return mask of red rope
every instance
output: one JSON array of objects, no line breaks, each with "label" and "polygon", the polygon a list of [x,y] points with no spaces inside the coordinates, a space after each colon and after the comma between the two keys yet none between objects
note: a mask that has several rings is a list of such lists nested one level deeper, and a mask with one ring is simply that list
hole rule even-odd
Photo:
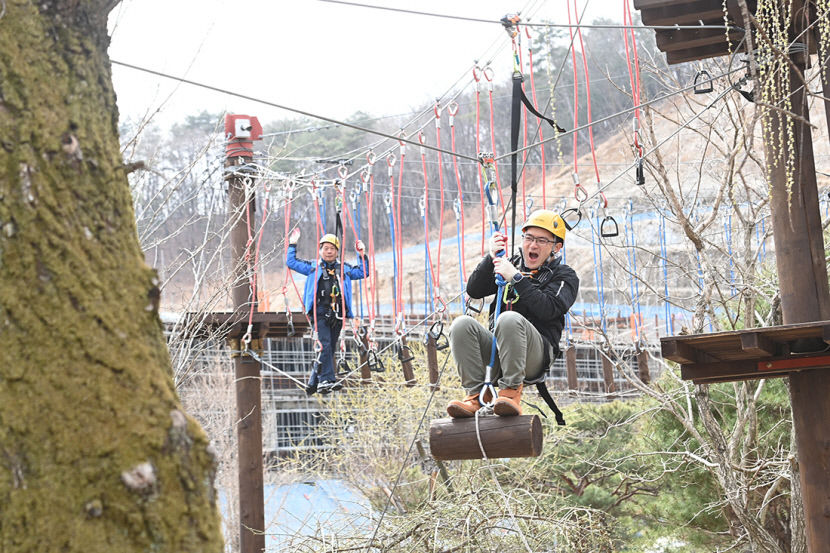
[{"label": "red rope", "polygon": [[[527,126],[527,107],[522,103],[523,127],[523,140],[522,163],[521,180],[522,178],[522,208],[523,220],[527,220],[526,170],[525,172],[528,153],[527,147],[528,143]],[[518,37],[518,54],[520,67],[523,72],[524,68],[523,55],[521,45],[521,34],[520,27],[517,23],[516,28],[516,34],[513,39],[515,48],[516,37]],[[520,87],[525,91],[525,85],[523,80]]]},{"label": "red rope", "polygon": [[[601,187],[593,134],[591,101],[590,82],[589,72],[582,34],[581,27],[577,27],[577,35],[579,39],[583,64],[584,75],[586,86],[587,112],[587,118],[590,148],[593,162],[598,190],[598,192],[603,202],[604,207],[607,207],[607,199]],[[578,14],[576,0],[573,0],[574,12]]]},{"label": "red rope", "polygon": [[369,165],[369,186],[367,206],[368,216],[368,243],[370,263],[370,275],[367,275],[369,291],[371,296],[369,314],[370,312],[370,324],[373,324],[376,316],[375,308],[376,296],[377,292],[376,288],[377,284],[374,277],[375,257],[375,252],[373,220],[374,178],[372,168],[376,159],[374,152],[370,151],[367,155],[367,161]]},{"label": "red rope", "polygon": [[[313,298],[313,313],[314,331],[316,337],[318,330],[317,303],[317,287],[319,279],[318,273],[319,265],[319,252],[316,252],[314,265],[315,267],[314,273]],[[313,204],[316,217],[316,238],[315,243],[317,248],[319,248],[322,224],[320,214],[316,183],[312,179],[312,186]]]},{"label": "red rope", "polygon": [[[641,101],[640,90],[640,71],[638,55],[634,30],[630,28],[624,28],[623,30],[628,70],[632,92],[632,98],[635,108],[635,118],[637,122],[637,129],[640,129],[640,105]],[[630,7],[627,0],[623,0],[623,25],[629,26],[633,25]],[[638,133],[634,133],[634,146],[642,156],[642,147],[639,141],[639,137]],[[629,32],[631,41],[631,49],[629,49]],[[632,64],[631,56],[633,50],[633,69]]]},{"label": "red rope", "polygon": [[[461,253],[462,277],[465,283],[467,279],[464,238],[466,235],[465,231],[464,212],[464,202],[457,157],[452,155],[454,169],[457,185],[459,205],[461,233],[460,241]],[[458,104],[454,102],[448,106],[449,123],[451,132],[451,151],[455,154],[455,134],[454,117],[458,110]],[[476,171],[479,181],[481,180],[480,171]],[[482,190],[482,202],[484,201],[483,192]]]},{"label": "red rope", "polygon": [[[443,305],[445,305],[440,295],[435,267],[432,260],[429,236],[429,197],[428,180],[425,153],[425,148],[421,147],[421,152],[422,168],[424,180],[424,213],[425,235],[428,268],[433,287],[433,297]],[[419,135],[419,142],[426,143],[422,131]],[[441,215],[443,218],[443,204],[441,207]]]},{"label": "red rope", "polygon": [[[492,70],[488,75],[487,67],[484,71],[484,75],[488,82],[488,91],[490,114],[489,112],[490,129],[491,147],[494,158],[494,170],[496,177],[497,187],[499,195],[499,199],[502,211],[502,217],[505,222],[503,226],[503,232],[508,233],[507,224],[506,209],[503,196],[497,161],[495,161],[496,155],[494,123],[493,94],[493,85],[492,81],[493,75]],[[484,226],[481,231],[484,232]]]},{"label": "red rope", "polygon": [[[286,265],[284,283],[282,293],[286,301],[286,305],[288,305],[287,293],[289,279],[290,280],[298,298],[302,310],[308,321],[307,315],[305,312],[302,295],[294,280],[292,272]],[[288,250],[289,244],[288,240],[290,224],[291,207],[293,196],[293,190],[289,189],[287,202],[285,208],[285,222],[284,226],[285,246],[284,259],[287,259]],[[310,319],[308,324],[311,324]]]},{"label": "red rope", "polygon": [[[473,76],[476,83],[476,134],[475,138],[476,144],[476,156],[481,152],[480,147],[480,75],[476,72],[481,70],[477,65],[473,70]],[[485,252],[485,240],[484,238],[486,225],[485,204],[485,194],[481,177],[481,172],[476,170],[477,183],[480,191],[481,209],[481,255],[483,256]],[[455,156],[453,159],[457,162]]]},{"label": "red rope", "polygon": [[444,184],[442,167],[441,144],[441,139],[440,110],[437,101],[434,110],[436,118],[435,123],[438,153],[438,168],[440,196],[440,211],[439,226],[438,249],[436,262],[438,270],[434,292],[438,298],[440,294],[439,288],[440,278],[441,257],[443,236],[445,204],[444,193]]},{"label": "red rope", "polygon": [[[541,182],[542,208],[546,210],[546,174],[545,151],[543,129],[539,124],[538,131],[540,145],[541,167]],[[536,94],[534,75],[532,50],[531,45],[531,37],[529,27],[525,26],[525,31],[528,41],[529,71],[532,95],[534,105],[538,106]]]},{"label": "red rope", "polygon": [[400,160],[397,195],[397,200],[394,206],[394,215],[396,228],[394,232],[396,243],[395,245],[397,254],[398,264],[398,274],[394,276],[397,279],[395,283],[397,293],[396,296],[396,315],[401,315],[404,313],[403,290],[403,255],[402,257],[403,248],[401,208],[402,200],[402,187],[404,171],[405,151],[405,143],[399,140],[400,152]]}]

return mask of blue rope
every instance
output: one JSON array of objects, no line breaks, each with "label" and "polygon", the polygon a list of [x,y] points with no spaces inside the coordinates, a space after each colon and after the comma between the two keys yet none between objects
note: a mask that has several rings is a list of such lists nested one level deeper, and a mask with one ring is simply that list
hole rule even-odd
[{"label": "blue rope", "polygon": [[397,315],[397,307],[398,303],[397,298],[397,287],[396,285],[399,277],[398,272],[398,263],[397,256],[395,224],[393,213],[393,211],[387,207],[389,214],[389,218],[391,234],[393,255],[393,280],[392,285],[393,307],[393,315]]},{"label": "blue rope", "polygon": [[730,280],[730,292],[733,297],[736,293],[735,282],[735,275],[733,258],[732,239],[732,215],[730,210],[724,220],[724,227],[727,249],[729,256]]},{"label": "blue rope", "polygon": [[627,255],[630,277],[630,284],[632,303],[632,315],[635,319],[634,325],[636,342],[639,343],[641,338],[641,328],[642,320],[639,287],[639,282],[636,276],[637,272],[636,251],[636,236],[634,231],[633,216],[633,201],[629,200],[628,211],[626,221],[626,235],[628,243]]},{"label": "blue rope", "polygon": [[[361,222],[359,209],[360,205],[359,201],[355,198],[353,209],[355,220],[355,227],[357,238],[357,240],[361,240]],[[359,317],[362,319],[364,315],[363,306],[362,286],[358,285],[358,297]],[[358,262],[362,268],[363,266],[363,262],[358,253]],[[369,275],[365,275],[367,278]]]},{"label": "blue rope", "polygon": [[599,216],[595,214],[594,210],[591,210],[591,218],[595,219],[595,225],[591,225],[592,243],[592,249],[594,261],[594,277],[597,288],[599,311],[603,333],[606,333],[606,320],[604,300],[604,279],[602,269],[602,259],[600,238],[598,229],[601,223]]},{"label": "blue rope", "polygon": [[666,332],[671,335],[674,334],[671,308],[668,284],[667,253],[666,228],[666,223],[664,214],[660,211],[659,216],[659,226],[660,230],[659,234],[661,253],[661,262],[663,267],[664,279],[664,298],[665,318]]}]

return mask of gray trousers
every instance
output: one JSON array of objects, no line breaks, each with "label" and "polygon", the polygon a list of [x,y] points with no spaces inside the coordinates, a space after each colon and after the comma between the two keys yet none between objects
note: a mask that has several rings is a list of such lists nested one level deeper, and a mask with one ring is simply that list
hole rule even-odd
[{"label": "gray trousers", "polygon": [[[530,322],[521,315],[512,311],[507,311],[500,314],[495,326],[497,350],[490,380],[500,388],[517,388],[525,378],[531,380],[540,376],[547,368],[544,364],[546,343],[540,334]],[[449,331],[449,339],[451,350],[457,366],[462,385],[469,394],[478,393],[484,384],[486,367],[490,362],[493,334],[471,316],[463,315],[454,320]]]}]

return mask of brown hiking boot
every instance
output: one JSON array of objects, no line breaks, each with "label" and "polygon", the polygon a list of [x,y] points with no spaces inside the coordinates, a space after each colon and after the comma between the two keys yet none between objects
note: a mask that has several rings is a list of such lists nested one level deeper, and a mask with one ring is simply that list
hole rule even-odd
[{"label": "brown hiking boot", "polygon": [[516,389],[507,388],[499,390],[498,397],[495,402],[493,410],[495,414],[501,416],[517,416],[522,414],[520,404],[522,393],[523,385],[519,385]]},{"label": "brown hiking boot", "polygon": [[453,418],[466,418],[473,417],[475,414],[481,407],[479,400],[479,393],[468,395],[468,396],[462,400],[454,400],[450,402],[447,407],[448,414]]}]

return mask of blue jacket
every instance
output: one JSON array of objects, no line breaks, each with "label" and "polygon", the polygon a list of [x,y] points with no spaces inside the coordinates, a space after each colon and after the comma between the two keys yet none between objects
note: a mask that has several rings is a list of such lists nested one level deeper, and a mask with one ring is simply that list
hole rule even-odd
[{"label": "blue jacket", "polygon": [[[305,309],[308,314],[314,307],[314,299],[316,292],[316,286],[324,269],[324,264],[322,260],[318,261],[316,267],[312,262],[296,258],[296,245],[289,245],[286,262],[288,268],[306,276],[314,274],[314,278],[306,278],[303,299]],[[362,259],[362,267],[356,267],[346,263],[343,272],[343,281],[341,285],[346,307],[346,318],[352,318],[352,288],[351,281],[365,278],[369,270],[368,257],[364,255]],[[339,278],[340,272],[339,263],[334,263]]]}]

